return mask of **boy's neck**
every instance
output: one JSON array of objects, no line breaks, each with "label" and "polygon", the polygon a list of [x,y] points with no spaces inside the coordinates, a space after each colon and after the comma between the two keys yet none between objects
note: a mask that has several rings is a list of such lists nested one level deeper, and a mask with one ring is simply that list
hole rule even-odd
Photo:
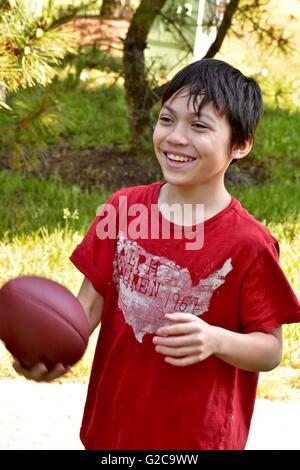
[{"label": "boy's neck", "polygon": [[207,220],[223,210],[231,203],[231,196],[228,192],[224,184],[220,185],[217,187],[212,188],[205,185],[198,187],[184,187],[167,183],[162,186],[159,197],[159,204],[165,204],[169,205],[176,204],[204,204],[204,219]]}]

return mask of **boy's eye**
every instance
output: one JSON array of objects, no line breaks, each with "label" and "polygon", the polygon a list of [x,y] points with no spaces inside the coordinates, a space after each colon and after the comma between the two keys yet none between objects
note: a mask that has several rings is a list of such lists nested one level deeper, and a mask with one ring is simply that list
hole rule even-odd
[{"label": "boy's eye", "polygon": [[160,116],[159,119],[161,122],[167,123],[171,122],[171,119],[169,117],[165,116]]},{"label": "boy's eye", "polygon": [[193,124],[193,128],[194,127],[197,129],[207,129],[209,128],[205,125],[199,122],[197,122]]}]

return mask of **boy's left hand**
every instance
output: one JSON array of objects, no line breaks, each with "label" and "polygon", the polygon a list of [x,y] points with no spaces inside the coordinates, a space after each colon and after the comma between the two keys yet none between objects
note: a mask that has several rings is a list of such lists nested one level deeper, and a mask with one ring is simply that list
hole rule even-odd
[{"label": "boy's left hand", "polygon": [[166,356],[164,361],[170,364],[182,367],[194,364],[204,360],[216,352],[216,328],[190,313],[173,313],[164,315],[164,318],[173,324],[169,326],[164,326],[158,329],[153,339],[156,351]]}]

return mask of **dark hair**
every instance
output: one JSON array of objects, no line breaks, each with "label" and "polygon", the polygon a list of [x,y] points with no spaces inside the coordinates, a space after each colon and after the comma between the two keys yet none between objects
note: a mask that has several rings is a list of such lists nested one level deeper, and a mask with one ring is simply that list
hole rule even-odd
[{"label": "dark hair", "polygon": [[[189,98],[193,100],[193,106],[196,113],[200,115],[202,108],[212,102],[219,114],[227,116],[231,129],[231,146],[235,144],[244,144],[247,139],[251,137],[254,138],[256,128],[263,113],[262,91],[254,78],[246,77],[237,69],[223,61],[214,59],[203,59],[192,63],[182,69],[172,78],[165,91],[162,97],[162,105],[174,95],[186,87]],[[199,96],[203,97],[199,105]]]}]

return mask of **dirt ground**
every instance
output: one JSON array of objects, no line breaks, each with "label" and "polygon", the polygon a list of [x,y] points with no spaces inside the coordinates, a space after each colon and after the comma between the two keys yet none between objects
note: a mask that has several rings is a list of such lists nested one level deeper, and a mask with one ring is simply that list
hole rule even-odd
[{"label": "dirt ground", "polygon": [[81,46],[96,45],[103,50],[109,50],[113,49],[121,51],[123,48],[123,43],[130,23],[127,19],[92,17],[78,18],[69,23],[74,29],[78,42]]},{"label": "dirt ground", "polygon": [[[116,191],[122,187],[138,185],[148,184],[163,178],[159,165],[153,153],[143,157],[133,156],[124,152],[118,146],[113,146],[93,149],[89,149],[81,151],[68,149],[63,147],[57,147],[49,148],[45,157],[43,167],[40,173],[42,176],[47,177],[54,174],[59,175],[63,182],[70,184],[74,184],[86,190],[99,190],[103,189],[109,192]],[[257,163],[252,160],[238,163],[231,166],[226,176],[226,180],[229,185],[234,185],[239,187],[261,184],[268,176],[266,169],[262,165]]]},{"label": "dirt ground", "polygon": [[[43,154],[40,169],[29,168],[28,173],[38,177],[47,179],[56,174],[64,184],[79,186],[82,190],[93,191],[104,191],[111,193],[123,187],[148,184],[163,178],[162,174],[154,153],[142,157],[130,155],[117,145],[92,149],[78,150],[69,148],[65,145],[49,146]],[[228,170],[226,177],[226,182],[237,187],[251,186],[262,184],[268,177],[267,169],[261,164],[249,158],[231,166]],[[7,156],[3,154],[0,157],[0,169],[9,168],[9,162]]]}]

